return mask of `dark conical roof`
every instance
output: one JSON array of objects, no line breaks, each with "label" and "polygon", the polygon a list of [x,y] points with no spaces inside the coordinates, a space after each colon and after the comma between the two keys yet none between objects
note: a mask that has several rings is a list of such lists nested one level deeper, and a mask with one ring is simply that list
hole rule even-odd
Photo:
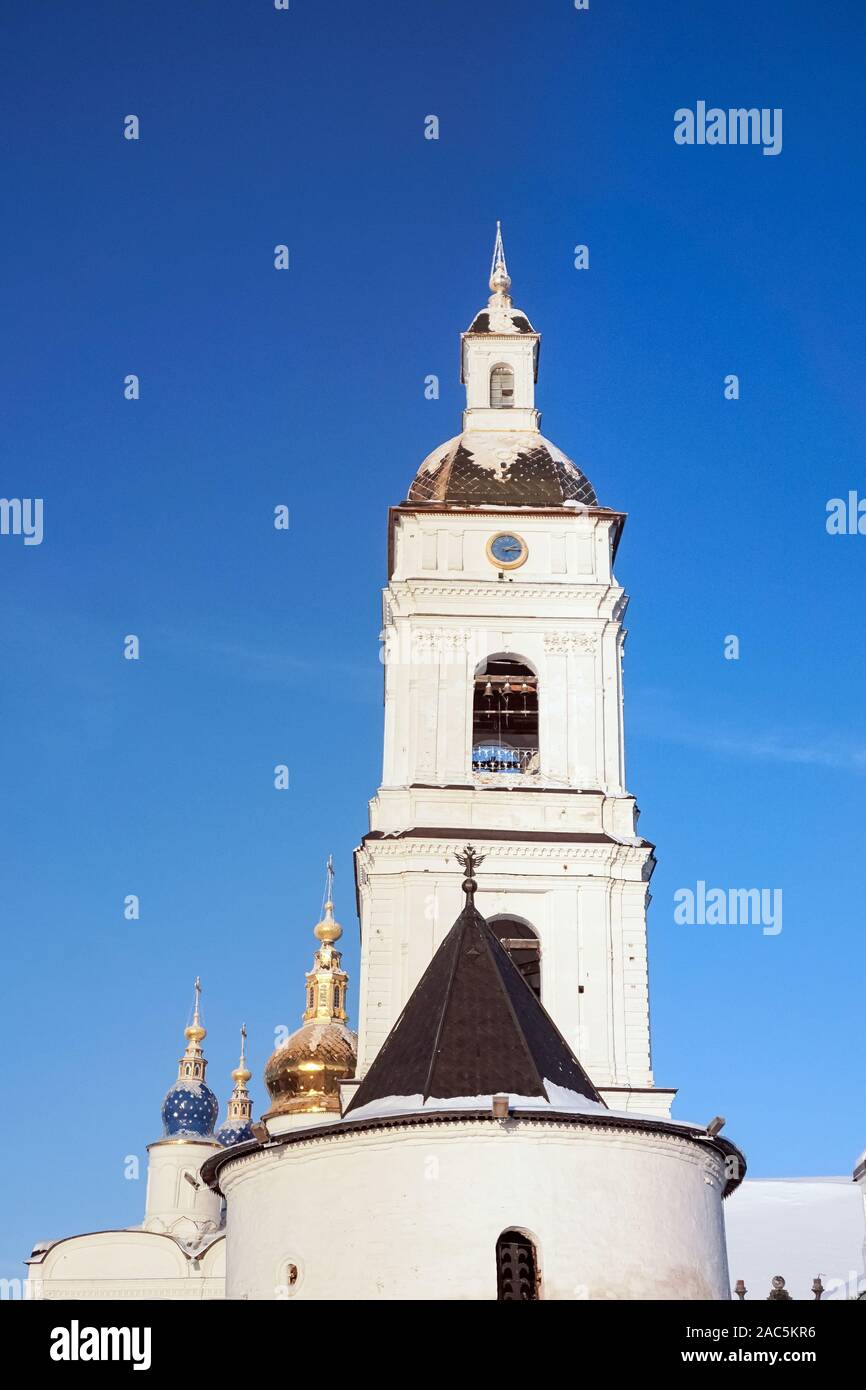
[{"label": "dark conical roof", "polygon": [[506,1094],[550,1100],[549,1086],[562,1087],[602,1106],[604,1102],[553,1022],[473,902],[471,893],[464,909],[438,949],[360,1085],[345,1114],[387,1097],[408,1096],[443,1099]]}]

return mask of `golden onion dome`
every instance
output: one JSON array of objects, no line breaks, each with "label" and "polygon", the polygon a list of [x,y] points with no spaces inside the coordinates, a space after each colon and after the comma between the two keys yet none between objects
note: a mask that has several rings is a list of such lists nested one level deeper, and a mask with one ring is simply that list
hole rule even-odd
[{"label": "golden onion dome", "polygon": [[324,904],[324,917],[316,925],[313,930],[316,937],[325,944],[332,944],[342,936],[342,927],[335,920],[333,916],[333,902],[329,900]]},{"label": "golden onion dome", "polygon": [[286,1114],[340,1112],[339,1089],[340,1083],[355,1074],[357,1037],[344,1023],[337,1021],[308,1021],[273,1052],[266,1065],[264,1079],[271,1101],[271,1108],[263,1118],[267,1119]]},{"label": "golden onion dome", "polygon": [[246,1086],[246,1083],[251,1079],[252,1073],[247,1067],[243,1059],[241,1064],[231,1072],[231,1077],[236,1086]]}]

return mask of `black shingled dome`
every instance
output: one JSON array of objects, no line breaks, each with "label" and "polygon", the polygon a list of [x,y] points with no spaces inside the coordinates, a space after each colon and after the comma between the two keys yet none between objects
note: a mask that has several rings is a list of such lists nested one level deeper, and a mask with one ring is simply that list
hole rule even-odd
[{"label": "black shingled dome", "polygon": [[593,486],[577,466],[537,432],[507,432],[469,431],[446,443],[426,459],[416,475],[408,495],[408,501],[415,504],[438,503],[462,507],[473,507],[486,505],[559,507],[572,502],[591,508],[599,505]]},{"label": "black shingled dome", "polygon": [[[507,313],[513,329],[522,334],[533,333],[533,327],[523,313],[510,307],[506,310],[500,309],[499,314]],[[502,330],[492,329],[490,325],[490,313],[488,309],[478,313],[467,331],[470,334],[494,334]]]},{"label": "black shingled dome", "polygon": [[566,1042],[469,896],[463,911],[437,951],[348,1106],[346,1116],[372,1102],[395,1096],[420,1096],[441,1099],[491,1095],[499,1093],[549,1099],[545,1082],[566,1088],[600,1104],[605,1104]]}]

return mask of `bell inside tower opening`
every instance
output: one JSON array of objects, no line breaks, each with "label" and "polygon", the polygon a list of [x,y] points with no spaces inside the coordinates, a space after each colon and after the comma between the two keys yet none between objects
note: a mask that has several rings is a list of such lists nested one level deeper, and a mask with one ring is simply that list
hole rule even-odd
[{"label": "bell inside tower opening", "polygon": [[537,774],[539,767],[538,677],[531,668],[514,657],[503,655],[488,658],[474,674],[472,766],[474,772]]}]

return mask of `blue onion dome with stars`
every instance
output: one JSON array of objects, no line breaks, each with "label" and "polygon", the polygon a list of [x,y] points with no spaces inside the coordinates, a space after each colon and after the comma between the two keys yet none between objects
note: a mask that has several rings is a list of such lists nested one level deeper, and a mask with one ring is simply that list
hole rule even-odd
[{"label": "blue onion dome with stars", "polygon": [[162,1105],[163,1132],[166,1138],[189,1139],[214,1138],[214,1126],[218,1117],[219,1106],[217,1098],[206,1083],[205,1076],[207,1063],[200,1045],[207,1033],[201,1022],[201,980],[195,979],[195,1003],[192,1023],[185,1030],[187,1046],[183,1056],[179,1061],[177,1080],[167,1093]]},{"label": "blue onion dome with stars", "polygon": [[239,1065],[230,1073],[235,1084],[228,1103],[226,1119],[216,1132],[216,1140],[225,1147],[242,1143],[253,1138],[252,1125],[252,1103],[247,1090],[247,1083],[251,1077],[251,1073],[246,1064],[245,1053],[245,1046],[247,1034],[246,1027],[241,1025],[241,1044]]}]

